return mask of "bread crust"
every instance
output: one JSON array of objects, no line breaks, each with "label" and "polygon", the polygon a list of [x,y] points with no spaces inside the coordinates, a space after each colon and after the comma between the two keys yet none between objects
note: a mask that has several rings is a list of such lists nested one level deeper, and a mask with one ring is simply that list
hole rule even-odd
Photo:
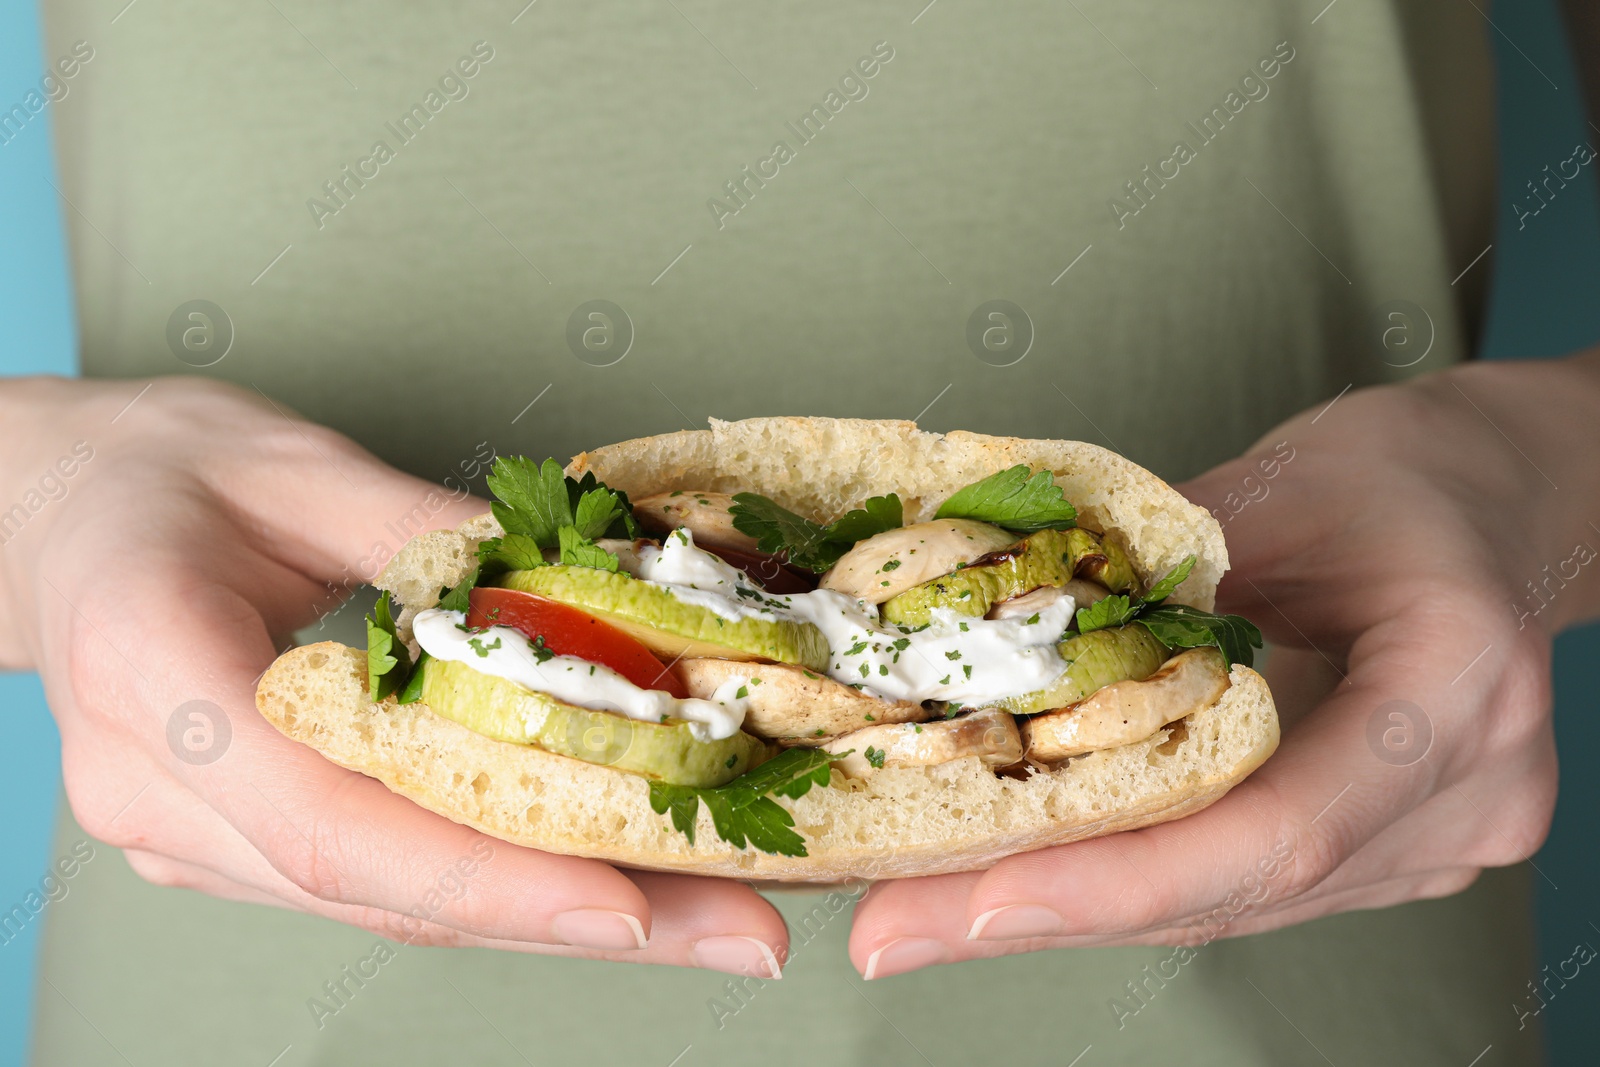
[{"label": "bread crust", "polygon": [[288,651],[269,669],[257,692],[261,713],[286,736],[310,745],[337,764],[372,777],[431,811],[505,841],[546,851],[602,859],[627,867],[779,882],[834,883],[852,878],[908,877],[986,868],[1007,855],[1167,821],[1205,808],[1263,762],[1278,745],[1278,724],[1264,680],[1249,668],[1234,666],[1228,690],[1217,703],[1137,744],[1096,752],[1023,780],[998,776],[974,757],[937,767],[886,769],[860,781],[834,774],[833,786],[784,803],[807,841],[808,857],[787,857],[734,848],[719,839],[702,805],[694,845],[649,807],[647,781],[638,775],[483,736],[435,713],[424,704],[371,703],[367,698],[364,653],[331,641]]},{"label": "bread crust", "polygon": [[[429,810],[515,844],[632,867],[773,882],[835,883],[850,878],[904,877],[982,869],[1007,855],[1176,819],[1212,804],[1274,752],[1280,731],[1270,692],[1261,676],[1243,665],[1232,668],[1227,689],[1215,703],[1135,744],[1091,753],[1022,778],[998,776],[973,757],[934,767],[885,769],[861,781],[834,774],[833,787],[781,802],[794,816],[810,855],[792,858],[732,847],[719,839],[702,806],[694,845],[648,806],[648,781],[634,774],[484,737],[432,712],[424,703],[369,702],[363,653],[334,642],[287,651],[266,673],[257,691],[258,708],[279,730],[345,767],[376,778]],[[1141,580],[1147,584],[1193,552],[1199,561],[1172,601],[1209,609],[1228,560],[1220,528],[1211,515],[1123,457],[1087,443],[927,433],[906,422],[782,417],[750,420],[615,444],[574,457],[569,474],[588,472],[635,498],[676,489],[759,492],[813,519],[828,519],[876,494],[899,492],[908,522],[924,520],[957,488],[1017,463],[1052,471],[1089,526],[1121,539]],[[377,582],[402,602],[402,636],[409,638],[409,620],[465,574],[478,541],[499,531],[486,515],[457,530],[424,534],[405,547]]]}]

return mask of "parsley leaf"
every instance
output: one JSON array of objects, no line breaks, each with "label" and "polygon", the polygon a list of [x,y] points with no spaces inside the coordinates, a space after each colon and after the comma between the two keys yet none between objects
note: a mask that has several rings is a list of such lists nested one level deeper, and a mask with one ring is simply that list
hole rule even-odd
[{"label": "parsley leaf", "polygon": [[566,478],[570,502],[575,516],[574,522],[581,527],[585,524],[582,514],[583,498],[591,493],[602,491],[609,494],[614,500],[619,513],[603,531],[585,534],[594,539],[601,537],[633,540],[642,536],[642,531],[633,516],[631,504],[626,493],[606,486],[599,482],[592,471],[586,471],[580,479]]},{"label": "parsley leaf", "polygon": [[572,526],[559,527],[560,560],[562,564],[595,568],[615,572],[619,569],[619,558],[607,550],[596,545]]},{"label": "parsley leaf", "polygon": [[884,766],[886,754],[885,750],[882,750],[869,746],[865,750],[865,756],[870,765],[875,768],[880,769]]},{"label": "parsley leaf", "polygon": [[420,651],[409,678],[403,687],[398,691],[397,704],[406,704],[418,701],[421,697],[423,685],[427,672],[425,668],[431,658],[426,651]]},{"label": "parsley leaf", "polygon": [[789,563],[820,573],[832,566],[843,553],[843,547],[828,542],[824,528],[818,524],[784,508],[768,498],[752,493],[734,494],[730,515],[736,529],[756,539],[758,550],[770,554],[785,554]]},{"label": "parsley leaf", "polygon": [[1134,594],[1109,596],[1086,608],[1078,609],[1075,616],[1080,634],[1107,627],[1123,625],[1140,617],[1143,612],[1168,598],[1191,572],[1196,562],[1196,557],[1191,554],[1154,584],[1143,597]]},{"label": "parsley leaf", "polygon": [[506,532],[528,535],[545,548],[556,545],[558,527],[573,524],[573,506],[562,469],[553,459],[546,459],[542,465],[526,457],[497,457],[485,482],[498,500],[491,505],[494,516]]},{"label": "parsley leaf", "polygon": [[553,458],[538,464],[526,457],[498,457],[486,482],[498,500],[491,505],[495,517],[507,534],[525,535],[541,548],[557,547],[560,527],[575,526],[585,539],[613,536],[631,539],[640,535],[625,493],[603,486],[590,471],[580,479],[568,478]]},{"label": "parsley leaf", "polygon": [[1087,608],[1078,609],[1075,616],[1080,634],[1104,628],[1123,625],[1133,620],[1139,612],[1141,605],[1130,600],[1128,596],[1114,594],[1104,598]]},{"label": "parsley leaf", "polygon": [[487,658],[490,652],[501,648],[501,638],[496,637],[492,645],[485,645],[480,637],[469,637],[468,644],[479,658]]},{"label": "parsley leaf", "polygon": [[843,756],[821,750],[796,747],[786,751],[721,787],[697,788],[654,781],[650,782],[650,804],[657,814],[670,814],[672,825],[694,844],[696,819],[703,800],[719,837],[737,848],[751,847],[773,854],[800,857],[808,855],[803,837],[793,830],[794,817],[771,797],[801,798],[814,785],[827,785],[831,762]]},{"label": "parsley leaf", "polygon": [[1168,598],[1188,576],[1196,563],[1196,556],[1190,555],[1165,576],[1156,582],[1141,599],[1143,603],[1153,605]]},{"label": "parsley leaf", "polygon": [[497,500],[490,505],[505,534],[480,542],[476,567],[458,585],[443,592],[438,606],[446,610],[465,612],[470,608],[469,593],[478,583],[509,569],[529,569],[546,565],[542,551],[560,548],[562,563],[617,571],[619,564],[616,556],[592,544],[595,539],[606,537],[633,539],[642,535],[625,492],[602,485],[591,471],[579,479],[568,478],[553,458],[538,464],[528,457],[497,457],[487,481]]},{"label": "parsley leaf", "polygon": [[478,550],[480,566],[490,565],[512,569],[530,569],[546,565],[540,545],[532,536],[518,533],[508,533],[501,537],[487,539],[480,543]]},{"label": "parsley leaf", "polygon": [[1217,615],[1184,605],[1162,605],[1145,610],[1137,619],[1159,640],[1170,648],[1188,648],[1214,645],[1222,651],[1230,667],[1237,662],[1250,667],[1253,663],[1253,647],[1263,647],[1263,638],[1259,629],[1243,617],[1235,615]]},{"label": "parsley leaf", "polygon": [[1169,605],[1163,603],[1192,571],[1197,557],[1190,555],[1154,584],[1144,597],[1113,595],[1075,613],[1079,634],[1136,621],[1146,626],[1156,638],[1169,648],[1188,648],[1214,645],[1222,651],[1230,667],[1235,663],[1253,665],[1253,648],[1264,647],[1260,629],[1241,616],[1214,614],[1181,604]]},{"label": "parsley leaf", "polygon": [[611,526],[622,514],[617,495],[608,489],[596,488],[583,493],[574,510],[574,526],[580,535],[588,539],[603,537]]},{"label": "parsley leaf", "polygon": [[854,509],[825,526],[805,518],[758,494],[740,493],[733,496],[734,504],[730,511],[735,528],[756,539],[758,548],[769,554],[785,553],[788,563],[819,573],[828,570],[854,543],[904,524],[901,499],[894,493],[868,499],[862,508]]},{"label": "parsley leaf", "polygon": [[475,565],[470,573],[457,585],[443,592],[437,606],[444,610],[466,613],[470,610],[469,594],[478,582],[482,568],[481,562]]},{"label": "parsley leaf", "polygon": [[1014,532],[1030,533],[1045,529],[1067,529],[1075,524],[1076,510],[1064,498],[1050,471],[1043,470],[1031,475],[1028,466],[1019,464],[963,488],[946,500],[936,513],[935,518],[965,518],[988,522]]},{"label": "parsley leaf", "polygon": [[411,666],[409,652],[399,638],[392,614],[389,597],[386,593],[376,603],[374,615],[366,617],[367,643],[367,661],[369,698],[375,702],[382,700],[395,690],[404,681]]},{"label": "parsley leaf", "polygon": [[903,525],[903,512],[902,503],[897,494],[892,493],[887,495],[869,498],[861,508],[852,510],[824,527],[824,535],[829,541],[844,544],[850,544]]}]

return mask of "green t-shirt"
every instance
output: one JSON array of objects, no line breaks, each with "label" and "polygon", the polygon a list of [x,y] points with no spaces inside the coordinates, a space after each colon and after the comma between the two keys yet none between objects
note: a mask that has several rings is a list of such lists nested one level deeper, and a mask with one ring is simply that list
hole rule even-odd
[{"label": "green t-shirt", "polygon": [[[916,419],[925,427],[1099,441],[1176,481],[1235,454],[1283,417],[1355,386],[1395,380],[1465,358],[1472,344],[1488,260],[1455,279],[1489,243],[1493,165],[1489,60],[1479,14],[1456,2],[1231,0],[1189,5],[889,3],[531,3],[222,5],[154,0],[121,10],[69,0],[47,4],[47,58],[88,50],[54,109],[87,375],[205,374],[257,388],[421,475],[443,479],[487,441],[500,453],[555,454],[722,418],[789,413]],[[1537,1036],[1509,1011],[1530,968],[1525,878],[1512,871],[1450,901],[1339,917],[1270,936],[1212,943],[1178,966],[1169,948],[1056,952],[948,967],[864,986],[844,958],[849,902],[812,894],[779,894],[796,946],[783,982],[735,988],[724,975],[469,950],[376,949],[372,936],[320,920],[145,887],[104,847],[47,915],[37,1062],[340,1064],[373,1062],[950,1063],[992,1057],[1027,1063],[1469,1062],[1492,1042],[1501,1063],[1535,1056]],[[347,989],[333,1017],[312,1007],[331,981]]]}]

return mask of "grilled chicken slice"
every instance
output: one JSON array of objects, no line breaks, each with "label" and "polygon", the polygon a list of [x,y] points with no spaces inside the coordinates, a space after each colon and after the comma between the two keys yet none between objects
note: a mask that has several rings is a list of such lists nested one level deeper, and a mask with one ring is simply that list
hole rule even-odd
[{"label": "grilled chicken slice", "polygon": [[924,721],[938,714],[915,703],[877,699],[819,673],[789,664],[759,664],[711,658],[684,658],[672,668],[692,696],[709,699],[722,683],[737,676],[747,678],[748,713],[743,728],[750,732],[796,746],[819,746],[829,739],[873,723],[903,723]]},{"label": "grilled chicken slice", "polygon": [[849,777],[863,778],[880,769],[894,767],[932,766],[975,755],[986,765],[997,768],[1017,763],[1022,759],[1023,748],[1016,722],[1012,715],[998,709],[981,709],[956,718],[921,724],[895,724],[870,726],[834,739],[821,746],[831,752],[851,752],[832,765]]},{"label": "grilled chicken slice", "polygon": [[1215,702],[1229,686],[1226,663],[1218,648],[1208,647],[1188,650],[1168,660],[1156,673],[1140,681],[1121,681],[1104,687],[1078,704],[1027,718],[1020,728],[1027,756],[1032,762],[1046,764],[1090,751],[1121,746],[1143,740],[1165,726]]},{"label": "grilled chicken slice", "polygon": [[940,577],[989,553],[1017,544],[1019,536],[983,522],[965,519],[944,519],[910,525],[880,533],[857,543],[822,577],[821,586],[877,605],[925,581]]},{"label": "grilled chicken slice", "polygon": [[662,535],[680,527],[688,527],[697,545],[725,547],[757,552],[757,541],[734,527],[730,512],[733,502],[731,495],[716,492],[692,490],[678,490],[644,497],[633,504],[634,517],[646,529]]}]

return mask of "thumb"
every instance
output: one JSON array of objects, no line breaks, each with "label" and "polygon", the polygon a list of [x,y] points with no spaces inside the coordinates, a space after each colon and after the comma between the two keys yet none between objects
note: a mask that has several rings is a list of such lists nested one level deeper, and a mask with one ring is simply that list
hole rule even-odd
[{"label": "thumb", "polygon": [[253,528],[262,534],[269,551],[308,575],[323,581],[354,578],[370,584],[388,562],[411,538],[426,531],[451,529],[490,509],[486,501],[471,495],[466,480],[488,465],[481,457],[493,453],[485,443],[476,455],[458,466],[467,476],[434,483],[397,470],[339,433],[313,424],[301,424],[304,448],[289,447],[266,463],[255,463],[241,480],[230,479],[240,491],[223,493]]},{"label": "thumb", "polygon": [[1285,530],[1281,515],[1273,522],[1261,521],[1266,513],[1257,506],[1273,489],[1270,479],[1263,475],[1260,456],[1248,454],[1223,463],[1195,478],[1175,486],[1180,493],[1208,511],[1221,528],[1229,559],[1229,571],[1217,592],[1217,610],[1249,613],[1246,608],[1260,608],[1259,595],[1250,588],[1250,577],[1259,573],[1281,554]]}]

